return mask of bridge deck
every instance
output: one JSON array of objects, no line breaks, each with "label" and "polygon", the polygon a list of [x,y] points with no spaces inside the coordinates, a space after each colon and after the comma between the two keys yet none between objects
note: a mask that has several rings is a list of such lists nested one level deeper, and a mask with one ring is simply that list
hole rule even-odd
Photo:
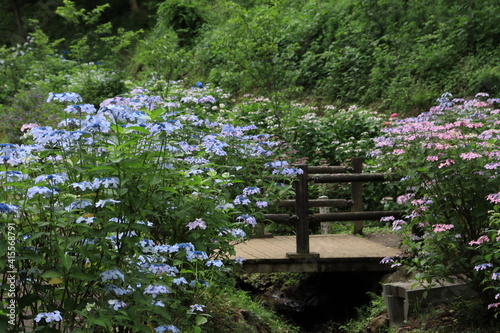
[{"label": "bridge deck", "polygon": [[402,251],[397,248],[398,243],[394,235],[384,235],[373,240],[358,236],[343,234],[331,234],[329,235],[311,235],[309,239],[311,253],[316,253],[320,256],[288,257],[287,253],[296,253],[296,241],[295,236],[277,236],[270,238],[254,238],[235,246],[236,255],[247,259],[243,264],[243,270],[251,273],[258,272],[262,273],[275,272],[359,271],[391,271],[390,265],[379,264],[382,258],[397,255]]}]

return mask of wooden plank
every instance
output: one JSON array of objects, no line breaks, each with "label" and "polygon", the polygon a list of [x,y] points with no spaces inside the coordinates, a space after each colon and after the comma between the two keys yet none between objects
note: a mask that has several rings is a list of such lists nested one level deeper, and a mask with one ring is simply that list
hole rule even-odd
[{"label": "wooden plank", "polygon": [[[396,248],[388,247],[359,236],[343,234],[332,234],[328,235],[310,235],[310,244],[311,252],[319,253],[321,258],[381,258],[389,256],[395,256],[401,252]],[[244,258],[248,260],[271,259],[286,259],[286,252],[294,252],[295,236],[276,236],[272,238],[252,239],[235,246],[236,255]]]},{"label": "wooden plank", "polygon": [[327,235],[310,235],[310,246],[311,252],[319,253],[319,258],[289,258],[285,255],[295,249],[295,236],[277,236],[273,238],[259,239],[251,239],[235,246],[236,255],[246,259],[241,269],[248,273],[295,272],[315,272],[372,271],[389,272],[394,270],[388,265],[380,265],[380,260],[385,257],[398,255],[400,251],[396,248],[386,246],[359,236],[343,234],[331,234]]}]

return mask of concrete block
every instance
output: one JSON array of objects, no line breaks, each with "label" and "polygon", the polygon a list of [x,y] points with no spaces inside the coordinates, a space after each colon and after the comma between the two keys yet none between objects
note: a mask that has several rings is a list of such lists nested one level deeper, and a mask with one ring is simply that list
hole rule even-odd
[{"label": "concrete block", "polygon": [[421,306],[424,307],[431,304],[436,304],[450,302],[458,297],[467,298],[475,297],[477,294],[464,283],[448,283],[448,282],[423,285],[419,284],[415,281],[401,282],[385,284],[383,286],[384,299],[388,309],[389,321],[391,327],[398,327],[403,326],[414,309]]}]

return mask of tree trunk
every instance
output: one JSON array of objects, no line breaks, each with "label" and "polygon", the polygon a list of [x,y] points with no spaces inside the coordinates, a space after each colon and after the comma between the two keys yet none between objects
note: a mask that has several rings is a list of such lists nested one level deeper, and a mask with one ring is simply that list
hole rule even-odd
[{"label": "tree trunk", "polygon": [[137,0],[130,0],[130,5],[133,12],[139,12],[140,10],[140,8]]},{"label": "tree trunk", "polygon": [[16,0],[10,0],[11,5],[14,12],[17,29],[20,36],[25,40],[27,40],[27,36],[28,36],[27,32],[24,27],[21,17],[20,7],[18,1]]}]

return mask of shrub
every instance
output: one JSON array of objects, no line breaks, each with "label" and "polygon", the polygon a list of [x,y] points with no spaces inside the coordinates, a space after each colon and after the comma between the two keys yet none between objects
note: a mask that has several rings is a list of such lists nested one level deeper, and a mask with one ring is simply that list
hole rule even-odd
[{"label": "shrub", "polygon": [[483,289],[480,285],[482,280],[476,271],[486,269],[477,254],[475,247],[486,241],[482,234],[496,227],[490,223],[488,211],[492,209],[491,194],[498,192],[499,182],[497,172],[499,165],[498,139],[499,141],[497,99],[487,99],[487,94],[479,94],[473,100],[453,99],[450,94],[445,94],[439,99],[440,105],[432,108],[416,117],[399,120],[384,130],[385,136],[375,139],[377,149],[371,154],[384,170],[395,172],[403,177],[401,184],[407,189],[397,199],[397,203],[406,207],[408,214],[403,220],[392,220],[394,230],[401,230],[404,240],[405,251],[403,256],[394,260],[409,266],[417,278],[430,282],[436,279],[452,280],[457,279],[464,279],[479,291]]},{"label": "shrub", "polygon": [[294,169],[279,161],[271,162],[281,147],[263,134],[252,134],[256,126],[234,126],[202,118],[195,113],[210,107],[214,101],[205,89],[197,89],[201,99],[191,95],[180,99],[165,100],[157,96],[148,96],[143,89],[134,90],[130,97],[119,97],[104,101],[98,111],[92,104],[78,104],[82,98],[76,93],[50,93],[49,101],[62,103],[67,116],[56,128],[29,126],[30,145],[3,145],[2,160],[5,168],[0,175],[7,186],[1,189],[0,226],[9,236],[0,240],[1,264],[4,279],[14,276],[14,289],[7,284],[0,285],[2,299],[16,299],[15,318],[4,317],[9,324],[25,330],[33,329],[38,332],[108,332],[115,329],[124,332],[144,332],[145,327],[158,332],[185,330],[197,332],[208,319],[203,308],[209,297],[233,283],[228,274],[235,263],[233,244],[242,240],[254,227],[259,213],[283,188],[264,177],[285,169],[289,175]]}]

